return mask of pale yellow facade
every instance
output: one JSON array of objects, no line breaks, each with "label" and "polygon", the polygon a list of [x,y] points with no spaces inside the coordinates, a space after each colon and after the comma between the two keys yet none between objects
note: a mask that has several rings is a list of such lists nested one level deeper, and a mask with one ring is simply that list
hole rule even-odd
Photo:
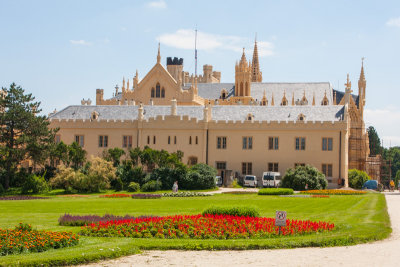
[{"label": "pale yellow facade", "polygon": [[[201,77],[191,77],[183,71],[182,60],[168,60],[166,69],[161,63],[161,56],[159,47],[156,64],[140,81],[137,72],[131,86],[123,80],[122,93],[117,87],[112,99],[104,99],[104,89],[96,89],[96,105],[92,106],[89,100],[83,100],[80,106],[71,106],[59,112],[50,115],[51,127],[60,127],[59,136],[62,141],[69,144],[79,140],[89,155],[101,155],[104,149],[119,147],[127,150],[131,148],[148,146],[155,149],[173,152],[180,150],[184,152],[184,163],[206,163],[224,172],[229,169],[234,174],[243,175],[251,173],[259,177],[266,171],[279,171],[283,176],[287,169],[299,164],[309,164],[315,166],[326,174],[331,188],[337,187],[339,178],[344,180],[347,187],[347,175],[349,167],[366,169],[366,159],[368,155],[368,139],[363,120],[363,108],[365,104],[365,89],[366,85],[363,66],[360,77],[358,97],[351,95],[351,84],[348,80],[344,94],[332,89],[329,84],[277,84],[263,83],[258,61],[257,44],[255,44],[253,63],[247,61],[244,50],[241,59],[236,65],[235,82],[228,86],[220,83],[221,73],[212,71],[206,64],[204,71],[209,78]],[[271,147],[271,139],[279,144]],[[103,140],[106,135],[107,141],[106,147]]]}]

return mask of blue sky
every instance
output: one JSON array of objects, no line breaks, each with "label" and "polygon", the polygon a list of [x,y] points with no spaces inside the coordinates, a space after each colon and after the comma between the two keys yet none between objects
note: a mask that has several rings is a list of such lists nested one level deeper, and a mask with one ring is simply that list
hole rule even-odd
[{"label": "blue sky", "polygon": [[354,92],[358,93],[357,84],[361,63],[361,57],[365,57],[365,68],[367,83],[365,123],[376,127],[386,146],[400,145],[400,84],[400,1],[211,1],[170,1],[166,0],[134,1],[18,1],[0,0],[0,86],[7,87],[14,81],[42,102],[42,109],[46,114],[55,109],[59,110],[69,105],[79,104],[82,98],[95,100],[95,88],[105,88],[105,97],[110,98],[116,84],[121,85],[122,76],[132,79],[137,68],[141,79],[156,62],[157,43],[161,42],[162,61],[165,65],[166,56],[184,57],[184,70],[194,72],[193,29],[198,27],[198,66],[201,71],[203,64],[212,64],[215,70],[222,71],[222,82],[234,82],[234,62],[240,59],[242,46],[246,48],[248,59],[251,55],[255,33],[260,46],[260,62],[264,82],[310,82],[329,81],[336,89],[343,90],[347,72],[350,73]]}]

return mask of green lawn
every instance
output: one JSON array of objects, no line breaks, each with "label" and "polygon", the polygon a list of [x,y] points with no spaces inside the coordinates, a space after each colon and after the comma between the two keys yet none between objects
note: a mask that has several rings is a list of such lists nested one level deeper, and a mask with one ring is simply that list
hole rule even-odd
[{"label": "green lawn", "polygon": [[250,205],[258,207],[262,216],[275,217],[275,210],[286,210],[290,219],[304,219],[329,221],[335,223],[336,230],[328,233],[301,236],[264,239],[235,240],[143,239],[81,237],[79,245],[71,248],[52,250],[37,254],[31,253],[0,257],[0,265],[37,265],[41,263],[51,265],[74,264],[138,253],[140,249],[246,249],[271,248],[289,248],[294,247],[348,245],[386,238],[391,231],[384,195],[378,194],[369,194],[362,196],[332,196],[328,198],[288,198],[276,196],[261,196],[250,194],[240,195],[219,194],[208,197],[145,199],[133,199],[129,198],[115,199],[100,198],[96,195],[82,198],[74,198],[55,196],[47,200],[7,201],[0,201],[0,228],[12,228],[20,222],[30,223],[38,229],[79,232],[80,227],[66,227],[57,225],[59,216],[65,213],[76,214],[100,214],[111,213],[117,215],[157,215],[180,214],[197,214],[210,205]]}]

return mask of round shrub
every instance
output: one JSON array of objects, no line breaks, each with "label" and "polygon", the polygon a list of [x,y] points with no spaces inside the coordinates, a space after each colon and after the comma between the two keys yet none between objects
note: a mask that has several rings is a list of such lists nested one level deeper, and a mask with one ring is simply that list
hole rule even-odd
[{"label": "round shrub", "polygon": [[121,179],[118,178],[116,179],[111,182],[112,188],[116,191],[122,191],[124,187],[123,183]]},{"label": "round shrub", "polygon": [[34,194],[46,192],[49,190],[49,187],[45,179],[44,180],[44,175],[42,176],[32,175],[28,175],[23,185],[22,189],[22,193],[25,194],[30,193]]},{"label": "round shrub", "polygon": [[132,182],[130,184],[129,182],[128,188],[127,188],[129,192],[136,192],[140,190],[140,185],[138,183]]},{"label": "round shrub", "polygon": [[227,215],[236,216],[255,217],[259,217],[260,215],[259,211],[254,207],[244,206],[230,206],[224,207],[216,206],[212,206],[202,211],[202,215],[210,214],[211,215]]},{"label": "round shrub", "polygon": [[357,189],[361,189],[364,183],[369,180],[371,179],[366,172],[359,170],[355,169],[351,169],[348,174],[349,186],[352,188]]},{"label": "round shrub", "polygon": [[205,164],[201,163],[195,165],[191,167],[185,178],[183,179],[182,184],[182,188],[191,190],[195,189],[199,190],[200,189],[210,189],[215,187],[215,178],[217,174],[217,170],[214,168]]},{"label": "round shrub", "polygon": [[143,192],[154,192],[160,190],[161,190],[161,183],[160,181],[156,181],[152,180],[153,181],[148,181],[147,183],[143,184],[141,188]]},{"label": "round shrub", "polygon": [[289,188],[263,188],[265,189],[261,189],[258,191],[258,195],[292,195],[294,193],[293,189]]},{"label": "round shrub", "polygon": [[289,168],[286,172],[285,176],[283,177],[281,186],[284,188],[291,188],[294,190],[305,190],[306,185],[308,185],[308,189],[312,190],[313,189],[326,189],[328,183],[323,173],[314,167],[309,165],[304,166],[298,166],[295,168]]}]

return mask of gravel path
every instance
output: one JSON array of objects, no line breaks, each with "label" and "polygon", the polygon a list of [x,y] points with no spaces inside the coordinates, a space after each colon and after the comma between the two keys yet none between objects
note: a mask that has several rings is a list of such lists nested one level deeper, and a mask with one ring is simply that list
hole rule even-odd
[{"label": "gravel path", "polygon": [[400,266],[400,193],[386,193],[387,204],[392,226],[393,232],[389,238],[385,240],[372,243],[345,247],[315,248],[307,248],[272,250],[223,251],[145,251],[141,254],[124,257],[114,260],[106,261],[89,265],[87,266],[230,266],[299,266],[349,266],[353,267],[360,266]]}]

